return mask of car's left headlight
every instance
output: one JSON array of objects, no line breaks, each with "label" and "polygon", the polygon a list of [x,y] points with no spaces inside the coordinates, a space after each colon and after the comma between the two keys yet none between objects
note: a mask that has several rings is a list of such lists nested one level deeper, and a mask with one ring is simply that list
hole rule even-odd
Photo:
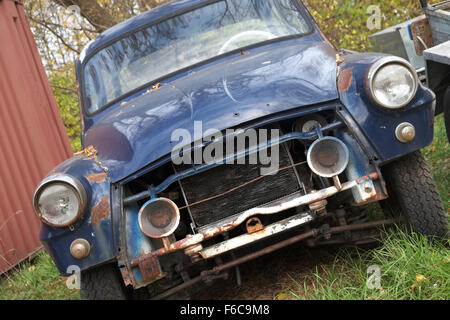
[{"label": "car's left headlight", "polygon": [[33,201],[34,209],[39,218],[45,223],[54,227],[61,227],[70,226],[80,218],[86,207],[86,191],[78,180],[68,175],[55,175],[44,179],[37,188],[33,197]]},{"label": "car's left headlight", "polygon": [[380,59],[372,65],[368,72],[366,82],[366,90],[368,94],[373,101],[374,102],[382,107],[390,109],[398,109],[403,107],[410,103],[417,93],[419,82],[416,72],[409,62],[401,58],[388,56]]}]

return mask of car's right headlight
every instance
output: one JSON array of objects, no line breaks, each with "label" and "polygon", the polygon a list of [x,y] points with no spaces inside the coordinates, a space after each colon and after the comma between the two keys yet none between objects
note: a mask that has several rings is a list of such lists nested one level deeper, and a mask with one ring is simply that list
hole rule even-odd
[{"label": "car's right headlight", "polygon": [[366,90],[371,99],[377,104],[382,107],[390,109],[398,109],[403,107],[410,103],[417,93],[419,82],[416,72],[409,62],[404,59],[398,57],[389,56],[380,59],[371,66],[368,72],[366,82]]},{"label": "car's right headlight", "polygon": [[54,175],[43,180],[36,190],[33,199],[34,210],[40,219],[45,223],[54,227],[61,227],[70,226],[80,218],[86,207],[86,193],[80,182],[76,179],[68,175]]}]

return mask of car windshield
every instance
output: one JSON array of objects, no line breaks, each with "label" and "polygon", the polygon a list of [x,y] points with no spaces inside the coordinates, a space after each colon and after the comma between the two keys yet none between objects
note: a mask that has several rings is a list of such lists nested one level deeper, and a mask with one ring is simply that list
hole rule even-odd
[{"label": "car windshield", "polygon": [[304,34],[309,31],[309,25],[291,0],[221,0],[163,21],[128,35],[96,53],[89,59],[84,68],[84,81],[87,109],[88,113],[94,113],[108,104],[167,75],[222,54],[272,39],[294,35]]}]

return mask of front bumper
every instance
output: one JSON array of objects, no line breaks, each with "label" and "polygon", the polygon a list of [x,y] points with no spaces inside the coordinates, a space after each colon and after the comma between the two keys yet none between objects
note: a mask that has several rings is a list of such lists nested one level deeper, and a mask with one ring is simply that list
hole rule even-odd
[{"label": "front bumper", "polygon": [[[164,275],[158,265],[158,258],[182,250],[194,260],[209,259],[230,251],[269,237],[291,230],[315,220],[317,215],[310,211],[304,212],[264,227],[260,223],[259,228],[247,228],[248,233],[236,237],[208,247],[204,248],[203,243],[207,240],[234,229],[250,218],[259,215],[268,215],[280,213],[290,209],[305,206],[313,206],[321,201],[347,190],[351,190],[359,194],[363,202],[377,201],[380,196],[373,182],[380,178],[376,172],[363,177],[301,196],[292,195],[259,207],[234,215],[198,230],[199,232],[169,245],[132,260],[129,264],[131,268],[139,268],[143,278],[147,281],[154,279],[161,279]],[[125,272],[129,282],[133,284],[134,280],[129,272]]]}]

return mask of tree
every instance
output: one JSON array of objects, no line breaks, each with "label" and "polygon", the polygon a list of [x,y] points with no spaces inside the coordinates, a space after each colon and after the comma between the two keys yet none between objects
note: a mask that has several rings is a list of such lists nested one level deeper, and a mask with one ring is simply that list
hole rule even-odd
[{"label": "tree", "polygon": [[81,146],[80,139],[80,122],[78,106],[78,99],[74,69],[74,61],[88,42],[100,33],[118,23],[135,15],[161,4],[168,2],[168,0],[29,0],[24,2],[25,10],[48,76],[50,83],[54,93],[68,134],[74,151],[79,151]]}]

